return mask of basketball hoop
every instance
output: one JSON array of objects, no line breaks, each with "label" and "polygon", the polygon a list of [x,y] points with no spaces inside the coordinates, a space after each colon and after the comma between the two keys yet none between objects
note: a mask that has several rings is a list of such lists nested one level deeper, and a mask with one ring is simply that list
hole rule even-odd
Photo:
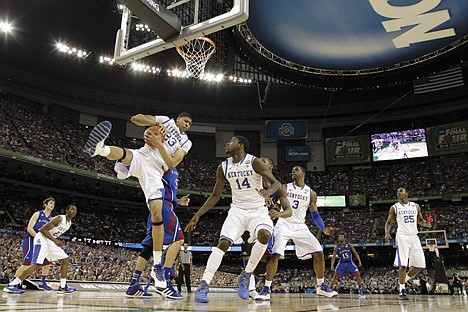
[{"label": "basketball hoop", "polygon": [[199,37],[176,47],[177,52],[181,55],[184,60],[186,64],[186,69],[191,77],[198,78],[204,74],[204,69],[207,62],[216,50],[216,46],[214,42],[210,39],[206,37]]}]

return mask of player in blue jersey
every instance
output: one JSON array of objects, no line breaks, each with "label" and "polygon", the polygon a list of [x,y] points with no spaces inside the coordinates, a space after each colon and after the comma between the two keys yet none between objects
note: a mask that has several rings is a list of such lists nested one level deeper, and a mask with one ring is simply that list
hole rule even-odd
[{"label": "player in blue jersey", "polygon": [[[423,219],[420,206],[417,204],[408,200],[408,191],[403,187],[399,187],[397,191],[398,202],[391,206],[385,226],[385,242],[389,243],[391,238],[390,233],[393,224],[396,220],[398,226],[395,239],[397,248],[394,266],[399,268],[399,299],[408,300],[405,284],[409,280],[425,269],[426,264],[423,250],[418,235],[418,224],[422,226],[430,228],[431,223]],[[411,268],[408,272],[407,273],[407,268]]]},{"label": "player in blue jersey", "polygon": [[144,134],[145,146],[139,149],[129,149],[116,146],[108,146],[104,144],[112,128],[112,124],[108,121],[101,122],[92,130],[83,149],[83,155],[89,158],[100,156],[112,161],[117,161],[116,172],[120,167],[119,178],[136,177],[145,196],[147,206],[151,214],[152,223],[153,255],[154,267],[156,274],[155,286],[162,288],[166,287],[164,268],[161,263],[164,233],[164,226],[162,212],[162,207],[164,187],[162,177],[165,171],[176,166],[180,163],[191,148],[192,144],[185,132],[189,129],[192,123],[192,118],[190,114],[183,112],[175,120],[166,116],[158,116],[139,114],[132,116],[131,121],[134,125],[145,127],[158,126],[160,130],[160,137],[147,129]]},{"label": "player in blue jersey", "polygon": [[[187,195],[178,200],[177,197],[178,173],[176,169],[172,168],[164,174],[163,181],[165,188],[162,214],[164,225],[164,244],[171,244],[166,250],[166,254],[164,258],[165,277],[167,283],[167,287],[160,287],[156,286],[156,291],[163,296],[172,299],[182,299],[182,296],[173,287],[170,277],[173,265],[183,243],[184,237],[179,221],[174,211],[174,209],[178,204],[182,206],[188,206],[189,202],[189,197]],[[151,255],[151,251],[153,246],[151,214],[149,214],[147,224],[147,234],[142,242],[143,248],[140,253],[130,284],[125,295],[128,297],[150,298],[153,296],[140,287],[140,281],[141,275]],[[155,274],[153,270],[151,276],[155,279]]]},{"label": "player in blue jersey", "polygon": [[[331,270],[335,272],[334,277],[330,284],[330,287],[333,288],[339,278],[343,276],[348,272],[356,277],[358,285],[358,292],[360,297],[364,297],[363,284],[358,267],[361,267],[362,265],[359,255],[356,251],[353,245],[345,240],[345,235],[341,233],[338,237],[338,244],[334,247],[333,255],[331,261]],[[335,269],[334,265],[337,255],[338,257],[338,264]],[[353,254],[356,259],[358,264],[357,267],[353,260]]]},{"label": "player in blue jersey", "polygon": [[[265,198],[268,198],[282,186],[272,174],[262,160],[248,153],[249,142],[244,136],[234,136],[226,145],[226,152],[230,157],[218,166],[216,173],[216,183],[210,196],[200,209],[194,215],[187,225],[186,230],[190,231],[194,229],[198,222],[200,217],[213,208],[219,200],[224,189],[225,182],[228,181],[231,187],[232,201],[230,210],[221,230],[219,244],[213,248],[209,258],[200,284],[195,293],[195,301],[201,303],[208,302],[208,286],[221,263],[224,255],[232,244],[240,239],[246,230],[250,233],[251,240],[256,239],[252,249],[249,261],[238,279],[239,285],[238,294],[241,299],[248,300],[249,296],[249,285],[250,277],[264,253],[273,230],[273,223],[268,214],[268,210],[265,206]],[[258,192],[262,188],[262,179],[271,184],[260,196]]]},{"label": "player in blue jersey", "polygon": [[[55,200],[53,197],[49,197],[43,200],[43,210],[38,211],[33,214],[30,219],[28,223],[27,230],[23,240],[22,246],[23,256],[23,263],[21,267],[15,272],[14,278],[19,276],[27,269],[31,266],[32,260],[33,251],[34,243],[34,238],[41,228],[46,224],[52,219],[51,214],[55,206]],[[50,263],[46,258],[42,267],[42,271],[41,282],[37,287],[45,291],[52,291],[53,289],[47,285],[46,280],[47,275],[49,274],[51,261]]]}]

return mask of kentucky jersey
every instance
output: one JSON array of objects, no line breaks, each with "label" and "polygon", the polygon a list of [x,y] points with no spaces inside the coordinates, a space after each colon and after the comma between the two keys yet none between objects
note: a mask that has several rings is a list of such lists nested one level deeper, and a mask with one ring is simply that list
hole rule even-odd
[{"label": "kentucky jersey", "polygon": [[396,218],[398,226],[397,229],[397,234],[414,235],[418,234],[417,224],[418,210],[418,206],[413,202],[409,202],[406,204],[401,203],[403,202],[399,202],[393,205],[395,210]]},{"label": "kentucky jersey", "polygon": [[253,167],[253,163],[255,156],[249,154],[245,154],[241,161],[234,164],[232,156],[222,163],[222,167],[225,177],[230,184],[232,195],[232,205],[238,208],[245,209],[254,209],[265,206],[265,201],[263,197],[259,195],[256,189],[260,189],[263,187],[262,182],[262,176],[255,172]]},{"label": "kentucky jersey", "polygon": [[165,173],[162,179],[164,186],[165,191],[164,200],[172,202],[172,206],[177,206],[177,198],[178,178],[179,176],[176,168],[172,168]]},{"label": "kentucky jersey", "polygon": [[[52,217],[51,216],[47,217],[44,210],[40,210],[42,211],[39,211],[39,215],[37,220],[33,228],[36,233],[39,233],[40,229],[52,219]],[[26,235],[30,235],[28,231]]]},{"label": "kentucky jersey", "polygon": [[350,248],[348,242],[345,242],[344,246],[341,246],[341,244],[338,244],[337,247],[338,253],[337,253],[339,261],[340,262],[348,262],[352,261],[352,253]]},{"label": "kentucky jersey", "polygon": [[312,191],[310,187],[306,185],[299,187],[294,184],[294,181],[286,185],[287,198],[288,198],[290,205],[292,209],[292,216],[285,218],[280,218],[277,223],[284,222],[295,223],[299,224],[301,223],[305,223],[305,219],[310,203],[312,195]]},{"label": "kentucky jersey", "polygon": [[57,225],[48,231],[53,237],[57,238],[67,231],[68,231],[71,225],[71,221],[67,221],[65,215],[59,215],[59,216],[61,219],[58,225]]},{"label": "kentucky jersey", "polygon": [[174,119],[170,118],[166,116],[155,116],[156,121],[162,123],[166,127],[167,131],[167,135],[164,143],[165,143],[169,155],[173,156],[177,150],[181,149],[188,153],[192,146],[192,142],[188,138],[186,134],[180,131]]}]

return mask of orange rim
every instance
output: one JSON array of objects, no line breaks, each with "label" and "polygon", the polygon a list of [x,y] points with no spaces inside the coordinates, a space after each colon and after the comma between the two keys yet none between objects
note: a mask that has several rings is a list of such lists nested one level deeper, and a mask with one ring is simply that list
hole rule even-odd
[{"label": "orange rim", "polygon": [[181,48],[189,44],[190,41],[184,43],[180,45],[176,46],[176,49],[179,54],[184,57],[195,59],[200,58],[206,58],[208,57],[216,51],[216,46],[215,44],[210,38],[202,36],[195,39],[196,40],[202,40],[207,42],[214,48],[209,54],[205,54],[198,56],[194,55],[190,55],[183,51]]}]

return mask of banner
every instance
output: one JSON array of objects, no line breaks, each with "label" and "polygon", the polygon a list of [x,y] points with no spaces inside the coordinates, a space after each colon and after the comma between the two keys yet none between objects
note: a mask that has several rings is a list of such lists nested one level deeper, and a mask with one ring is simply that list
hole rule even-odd
[{"label": "banner", "polygon": [[468,151],[468,139],[467,135],[468,125],[468,121],[463,121],[463,122],[441,125],[428,128],[426,134],[429,153],[429,156],[435,156],[466,152]]},{"label": "banner", "polygon": [[308,131],[307,120],[266,120],[265,123],[265,135],[266,139],[306,139]]},{"label": "banner", "polygon": [[367,135],[355,136],[336,138],[326,138],[326,165],[344,165],[355,164],[370,163],[371,161],[369,146],[369,138]]},{"label": "banner", "polygon": [[309,146],[288,146],[284,149],[286,149],[285,155],[285,159],[286,161],[295,162],[306,162],[310,160],[310,150]]}]

